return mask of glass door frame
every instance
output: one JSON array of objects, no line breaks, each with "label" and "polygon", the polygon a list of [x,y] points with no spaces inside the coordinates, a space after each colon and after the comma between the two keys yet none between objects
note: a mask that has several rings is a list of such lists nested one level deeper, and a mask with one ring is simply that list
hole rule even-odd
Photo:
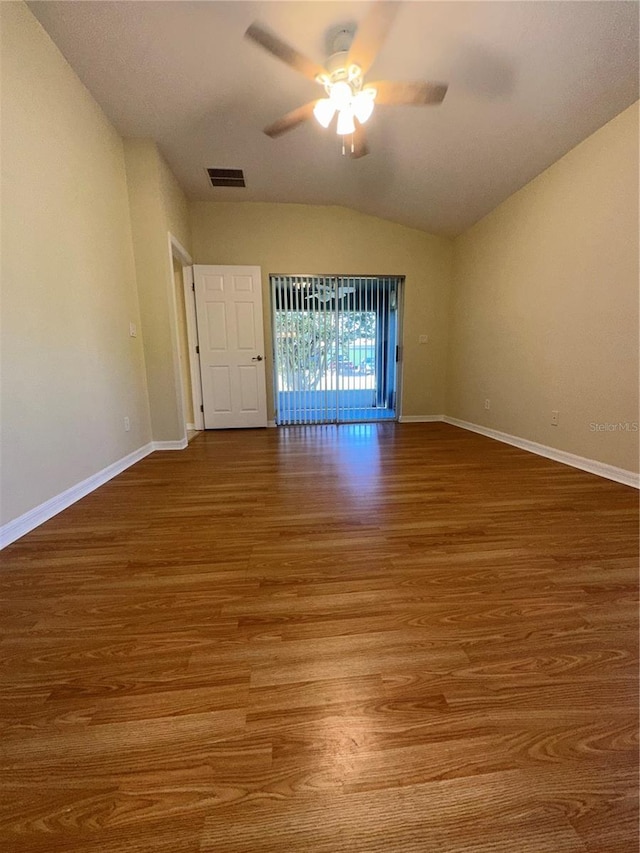
[{"label": "glass door frame", "polygon": [[[382,420],[399,420],[400,414],[402,371],[402,336],[403,302],[405,277],[401,275],[354,275],[334,274],[330,275],[278,274],[269,274],[270,287],[273,372],[272,371],[275,418],[277,424],[291,424],[376,422]],[[304,417],[305,407],[310,408],[303,395],[313,392],[295,389],[291,393],[299,395],[297,406],[303,414],[299,417],[283,418],[279,372],[282,367],[278,353],[279,335],[277,328],[277,312],[283,310],[304,315],[305,309],[300,303],[305,297],[300,295],[303,288],[320,288],[328,285],[334,290],[331,307],[324,311],[325,315],[333,313],[335,328],[332,361],[335,366],[335,403],[328,404],[328,384],[325,378],[324,398],[325,417],[317,417],[323,405],[317,404],[311,417]],[[340,369],[345,348],[349,349],[348,342],[344,346],[340,339],[340,318],[350,313],[341,305],[340,288],[356,285],[357,301],[361,301],[364,294],[365,306],[361,311],[353,310],[353,314],[374,312],[376,316],[375,351],[375,383],[373,405],[355,406],[366,412],[371,411],[373,417],[341,416],[346,407],[340,403],[340,397],[346,398],[351,389],[342,387]],[[372,302],[371,309],[367,309],[366,301],[370,297]],[[295,398],[293,403],[289,411],[296,412]],[[289,308],[282,308],[284,296]],[[374,417],[378,408],[381,417]],[[325,376],[329,375],[325,363]],[[383,412],[392,412],[388,417]]]}]

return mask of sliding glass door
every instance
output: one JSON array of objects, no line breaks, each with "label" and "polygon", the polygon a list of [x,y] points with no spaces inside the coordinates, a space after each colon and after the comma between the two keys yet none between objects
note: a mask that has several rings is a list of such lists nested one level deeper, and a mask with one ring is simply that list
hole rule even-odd
[{"label": "sliding glass door", "polygon": [[334,423],[394,419],[396,415],[396,385],[399,307],[403,279],[399,277],[313,276],[275,276],[271,276],[275,375],[276,419],[279,424]]}]

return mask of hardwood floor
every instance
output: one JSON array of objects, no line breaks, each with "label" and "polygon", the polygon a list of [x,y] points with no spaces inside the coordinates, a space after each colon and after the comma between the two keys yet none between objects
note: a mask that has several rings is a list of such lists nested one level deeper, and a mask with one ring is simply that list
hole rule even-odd
[{"label": "hardwood floor", "polygon": [[444,424],[376,425],[202,433],[182,452],[155,453],[1,553],[0,694],[0,848],[4,851],[80,851],[88,853],[341,853],[629,853],[638,849],[638,493],[628,488]]}]

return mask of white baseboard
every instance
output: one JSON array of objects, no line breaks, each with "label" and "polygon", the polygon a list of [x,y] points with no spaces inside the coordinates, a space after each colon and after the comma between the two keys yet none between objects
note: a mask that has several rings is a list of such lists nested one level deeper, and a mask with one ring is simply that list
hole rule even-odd
[{"label": "white baseboard", "polygon": [[196,427],[195,424],[189,423],[186,424],[186,429],[189,431],[196,431]]},{"label": "white baseboard", "polygon": [[630,471],[544,445],[479,425],[446,416],[442,419],[447,423],[485,436],[567,465],[634,488],[640,488],[640,475]]},{"label": "white baseboard", "polygon": [[[188,446],[187,438],[177,441],[158,441],[150,442],[91,476],[0,527],[0,549],[4,548],[104,484],[154,451],[181,450]],[[479,425],[446,416],[429,415],[421,416],[400,416],[400,423],[417,423],[442,422],[465,429],[607,479],[640,489],[640,474],[570,453]],[[276,426],[271,420],[267,426]]]},{"label": "white baseboard", "polygon": [[148,455],[155,449],[151,442],[136,450],[98,472],[32,509],[15,519],[0,527],[0,549],[5,547],[79,500]]},{"label": "white baseboard", "polygon": [[166,451],[181,450],[187,448],[188,444],[187,437],[176,441],[152,441],[152,451]]},{"label": "white baseboard", "polygon": [[137,450],[118,460],[105,468],[4,525],[0,527],[0,550],[12,543],[104,484],[154,451],[181,450],[188,446],[187,438],[177,441],[158,441],[150,442]]},{"label": "white baseboard", "polygon": [[277,425],[275,420],[268,420],[267,423],[267,427],[270,428],[275,428]]}]

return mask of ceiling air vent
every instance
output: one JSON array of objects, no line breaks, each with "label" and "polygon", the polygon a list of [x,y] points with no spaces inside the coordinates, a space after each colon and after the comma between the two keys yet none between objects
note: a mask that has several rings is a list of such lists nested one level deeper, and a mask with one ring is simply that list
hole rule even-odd
[{"label": "ceiling air vent", "polygon": [[231,169],[209,168],[207,170],[212,187],[244,187],[246,186],[242,169]]}]

